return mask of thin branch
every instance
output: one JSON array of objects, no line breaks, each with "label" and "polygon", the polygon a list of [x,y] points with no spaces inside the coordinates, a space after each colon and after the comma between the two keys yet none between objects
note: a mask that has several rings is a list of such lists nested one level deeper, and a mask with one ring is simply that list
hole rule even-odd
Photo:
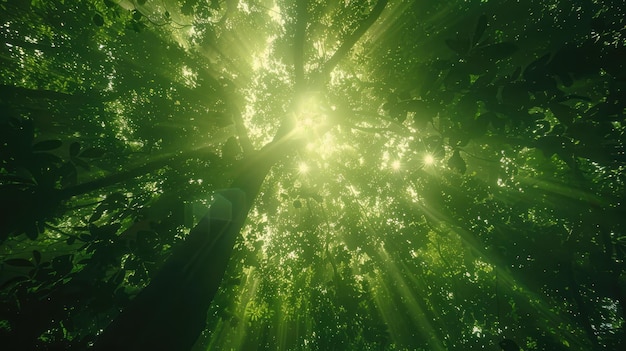
[{"label": "thin branch", "polygon": [[356,43],[375,22],[379,17],[387,4],[389,0],[379,0],[377,4],[376,4],[367,18],[361,22],[360,26],[345,40],[339,48],[323,67],[321,72],[323,77],[327,77],[335,67],[348,53]]},{"label": "thin branch", "polygon": [[254,151],[254,147],[249,137],[247,128],[246,127],[240,111],[234,104],[231,105],[232,113],[232,117],[234,124],[235,128],[235,132],[237,136],[239,143],[243,151],[244,155],[250,154]]},{"label": "thin branch", "polygon": [[307,15],[307,0],[298,0],[296,6],[296,22],[293,47],[294,70],[295,80],[295,90],[298,91],[303,88],[305,84],[304,71],[304,45],[306,37]]},{"label": "thin branch", "polygon": [[161,157],[153,161],[138,167],[127,170],[68,187],[60,190],[56,190],[59,200],[66,200],[72,197],[86,193],[94,190],[130,180],[142,175],[153,172],[157,169],[174,165],[192,158],[201,158],[209,161],[214,164],[218,162],[219,158],[212,152],[214,147],[210,146],[189,151],[176,153]]}]

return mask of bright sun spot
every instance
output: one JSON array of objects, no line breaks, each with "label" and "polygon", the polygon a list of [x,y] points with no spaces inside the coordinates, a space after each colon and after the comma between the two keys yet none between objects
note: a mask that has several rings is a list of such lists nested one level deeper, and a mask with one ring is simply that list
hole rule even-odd
[{"label": "bright sun spot", "polygon": [[434,157],[432,155],[428,154],[424,156],[424,164],[427,165],[432,165],[435,161]]},{"label": "bright sun spot", "polygon": [[314,121],[312,117],[308,116],[302,119],[302,124],[306,127],[312,127],[314,125]]},{"label": "bright sun spot", "polygon": [[304,174],[308,172],[309,171],[309,167],[306,163],[302,162],[298,164],[298,172],[302,174]]},{"label": "bright sun spot", "polygon": [[308,131],[317,127],[322,123],[326,117],[320,105],[320,98],[318,93],[314,92],[301,97],[296,107],[295,114],[294,116],[300,127],[301,127]]},{"label": "bright sun spot", "polygon": [[401,166],[401,165],[400,161],[396,160],[392,162],[391,166],[393,170],[399,170]]}]

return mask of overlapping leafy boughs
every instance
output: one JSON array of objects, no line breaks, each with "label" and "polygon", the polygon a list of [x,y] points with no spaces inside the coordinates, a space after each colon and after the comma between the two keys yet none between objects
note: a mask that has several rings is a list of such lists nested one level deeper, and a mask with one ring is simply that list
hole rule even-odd
[{"label": "overlapping leafy boughs", "polygon": [[[189,252],[189,233],[203,216],[216,190],[235,186],[254,202],[243,211],[248,216],[231,251],[223,250],[229,269],[206,279],[198,269],[184,284],[221,285],[207,312],[206,326],[193,349],[418,350],[469,350],[491,348],[535,350],[601,350],[626,348],[626,306],[624,175],[625,54],[624,9],[620,1],[551,3],[539,0],[486,2],[324,1],[81,0],[77,1],[0,1],[2,38],[0,81],[0,294],[0,336],[7,348],[85,350],[118,332],[101,333],[122,310],[132,311],[141,290],[152,293],[144,302],[174,293],[163,273],[173,252]],[[154,307],[154,314],[168,313],[177,328],[187,322],[166,301]],[[151,342],[160,345],[159,338],[183,331],[165,326]],[[195,332],[182,338],[187,344],[198,337]]]}]

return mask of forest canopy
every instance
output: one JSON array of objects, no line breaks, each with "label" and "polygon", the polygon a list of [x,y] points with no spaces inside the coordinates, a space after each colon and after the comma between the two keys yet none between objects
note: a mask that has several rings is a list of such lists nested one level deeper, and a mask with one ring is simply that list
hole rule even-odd
[{"label": "forest canopy", "polygon": [[625,202],[626,8],[621,0],[340,0],[0,0],[0,205],[0,341],[10,350],[101,350],[118,341],[116,349],[227,350],[626,350],[626,206]]}]

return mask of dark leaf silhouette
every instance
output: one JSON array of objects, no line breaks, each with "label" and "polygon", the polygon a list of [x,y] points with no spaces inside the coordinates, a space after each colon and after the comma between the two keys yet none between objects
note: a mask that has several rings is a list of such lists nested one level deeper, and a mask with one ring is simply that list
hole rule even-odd
[{"label": "dark leaf silhouette", "polygon": [[108,207],[108,203],[107,203],[104,202],[99,205],[96,208],[90,217],[89,220],[90,223],[94,222],[100,219]]},{"label": "dark leaf silhouette", "polygon": [[460,153],[458,149],[457,149],[449,159],[448,162],[448,166],[452,169],[462,174],[465,174],[467,167],[465,161],[460,155]]},{"label": "dark leaf silhouette", "polygon": [[33,250],[33,258],[36,265],[39,265],[41,261],[41,253],[37,250]]},{"label": "dark leaf silhouette", "polygon": [[541,138],[536,142],[536,146],[543,152],[546,157],[549,157],[555,154],[566,157],[571,153],[572,149],[572,144],[571,140],[565,137],[550,135],[552,136],[546,136]]},{"label": "dark leaf silhouette", "polygon": [[83,169],[87,171],[90,170],[90,166],[86,161],[82,160],[79,158],[72,158],[72,162],[74,163]]},{"label": "dark leaf silhouette", "polygon": [[66,162],[59,168],[58,172],[61,178],[61,185],[64,187],[75,185],[78,181],[78,173],[76,168],[71,162]]},{"label": "dark leaf silhouette", "polygon": [[518,49],[517,45],[513,43],[509,42],[503,42],[485,46],[478,48],[477,52],[479,56],[485,59],[492,60],[499,60],[507,58],[514,54]]},{"label": "dark leaf silhouette", "polygon": [[88,148],[82,151],[79,155],[80,157],[91,158],[98,158],[103,156],[105,152],[105,150],[101,148],[93,147],[92,148]]},{"label": "dark leaf silhouette", "polygon": [[524,70],[523,75],[524,79],[530,81],[534,81],[544,79],[549,73],[547,69],[547,65],[551,58],[551,54],[545,54],[534,61],[527,66]]},{"label": "dark leaf silhouette", "polygon": [[[137,33],[139,33],[143,30],[145,25],[137,20],[134,19],[130,21],[130,28]],[[140,12],[138,16],[141,17],[141,16]],[[134,14],[133,17],[136,17]]]},{"label": "dark leaf silhouette", "polygon": [[459,55],[464,55],[468,52],[470,45],[469,40],[461,38],[456,38],[458,39],[447,39],[445,42],[448,47]]},{"label": "dark leaf silhouette", "polygon": [[576,119],[577,115],[576,111],[568,106],[558,103],[550,103],[550,109],[558,120],[565,125],[571,125],[575,119]]},{"label": "dark leaf silhouette", "polygon": [[132,16],[133,20],[137,21],[141,20],[141,19],[143,16],[141,12],[137,10],[133,10],[132,12]]},{"label": "dark leaf silhouette", "polygon": [[467,88],[470,84],[470,77],[468,73],[465,69],[461,67],[457,67],[450,70],[448,74],[445,79],[446,88],[455,90]]},{"label": "dark leaf silhouette", "polygon": [[96,26],[100,27],[104,25],[104,19],[101,15],[96,13],[95,15],[94,13],[93,19],[92,17],[93,22]]},{"label": "dark leaf silhouette", "polygon": [[517,80],[521,75],[521,70],[522,70],[521,66],[518,66],[515,70],[511,75],[510,80],[513,81]]},{"label": "dark leaf silhouette", "polygon": [[35,265],[29,260],[21,258],[15,258],[13,259],[7,259],[2,262],[5,263],[5,264],[18,267],[34,267]]},{"label": "dark leaf silhouette", "polygon": [[0,290],[8,289],[9,288],[16,284],[18,284],[22,282],[27,281],[29,278],[25,276],[17,276],[4,281],[0,286]]},{"label": "dark leaf silhouette", "polygon": [[81,146],[79,142],[72,142],[69,149],[70,155],[72,157],[77,157],[81,149]]},{"label": "dark leaf silhouette", "polygon": [[68,254],[64,255],[58,256],[51,261],[52,268],[57,274],[61,275],[65,275],[71,272],[73,265],[72,260],[74,255]]},{"label": "dark leaf silhouette", "polygon": [[484,14],[479,17],[475,30],[473,37],[473,43],[475,44],[479,42],[487,28],[488,23],[488,19],[487,15]]},{"label": "dark leaf silhouette", "polygon": [[36,223],[30,223],[24,228],[24,232],[28,238],[32,240],[36,240],[37,239],[39,235],[39,231],[38,224]]},{"label": "dark leaf silhouette", "polygon": [[499,345],[503,351],[518,351],[521,349],[520,348],[513,340],[509,339],[503,339],[503,340],[499,342]]},{"label": "dark leaf silhouette", "polygon": [[46,151],[53,150],[58,148],[62,145],[62,141],[60,140],[45,140],[47,141],[42,141],[37,143],[33,145],[32,150],[35,151]]}]

